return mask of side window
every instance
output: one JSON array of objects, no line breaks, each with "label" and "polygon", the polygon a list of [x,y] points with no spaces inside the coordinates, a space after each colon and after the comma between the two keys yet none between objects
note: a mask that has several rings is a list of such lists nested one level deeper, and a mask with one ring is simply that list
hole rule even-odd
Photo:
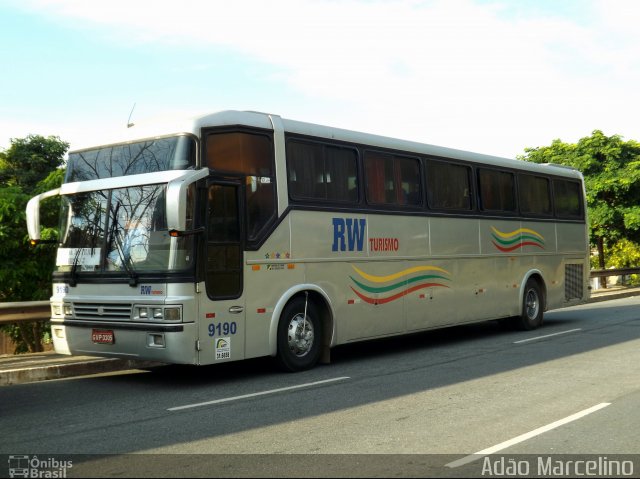
[{"label": "side window", "polygon": [[484,211],[507,212],[516,212],[516,203],[514,183],[514,175],[509,172],[496,170],[480,169],[478,172],[478,180],[481,206]]},{"label": "side window", "polygon": [[518,195],[521,214],[530,215],[550,216],[552,213],[550,189],[550,184],[547,178],[526,174],[518,174]]},{"label": "side window", "polygon": [[578,219],[583,217],[582,200],[581,188],[580,183],[566,180],[554,180],[553,184],[555,211],[557,217],[568,219]]},{"label": "side window", "polygon": [[243,132],[221,132],[207,134],[205,159],[208,167],[217,172],[244,175],[246,184],[246,199],[247,239],[249,243],[258,241],[276,215],[276,198],[272,138],[266,134]]},{"label": "side window", "polygon": [[471,210],[472,206],[470,190],[470,178],[471,170],[468,166],[449,163],[441,161],[429,160],[426,167],[428,206],[432,209],[455,210]]},{"label": "side window", "polygon": [[289,193],[291,198],[301,200],[312,200],[346,202],[354,203],[358,201],[357,162],[357,153],[356,149],[296,140],[292,140],[287,143],[287,158]]},{"label": "side window", "polygon": [[420,177],[421,178],[419,161],[414,158],[402,157],[379,152],[366,151],[364,157],[364,164],[366,180],[366,195],[368,204],[411,206],[418,207],[423,205]]}]

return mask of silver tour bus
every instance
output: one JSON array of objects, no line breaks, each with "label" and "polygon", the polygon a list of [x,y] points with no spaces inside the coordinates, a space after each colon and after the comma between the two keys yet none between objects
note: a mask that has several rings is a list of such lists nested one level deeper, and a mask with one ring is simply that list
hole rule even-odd
[{"label": "silver tour bus", "polygon": [[57,253],[51,301],[51,329],[56,352],[201,365],[273,355],[286,370],[302,370],[329,359],[330,348],[341,344],[487,320],[505,320],[526,331],[541,326],[544,311],[585,302],[588,297],[589,250],[583,178],[578,171],[551,165],[540,165],[290,120],[257,112],[222,111],[183,123],[125,130],[128,137],[112,143],[70,152],[63,186],[30,199],[27,209],[29,235],[34,242],[40,239],[39,202],[58,194],[62,200]]}]

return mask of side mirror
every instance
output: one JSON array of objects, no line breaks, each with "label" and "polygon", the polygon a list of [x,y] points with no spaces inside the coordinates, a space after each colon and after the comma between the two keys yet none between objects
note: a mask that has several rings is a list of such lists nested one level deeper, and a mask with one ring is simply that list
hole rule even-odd
[{"label": "side mirror", "polygon": [[185,175],[168,182],[166,193],[166,209],[167,229],[174,234],[171,236],[181,236],[186,234],[186,216],[187,190],[190,185],[199,180],[209,175],[209,169],[204,169],[192,171]]},{"label": "side mirror", "polygon": [[27,228],[31,244],[34,245],[43,242],[40,238],[40,201],[47,198],[61,194],[60,193],[60,188],[57,188],[35,196],[28,201],[26,209],[26,214]]}]

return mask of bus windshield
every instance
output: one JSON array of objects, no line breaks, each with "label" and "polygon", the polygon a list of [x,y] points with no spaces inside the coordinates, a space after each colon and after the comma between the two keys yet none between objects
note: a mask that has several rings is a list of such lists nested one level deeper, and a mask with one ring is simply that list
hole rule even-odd
[{"label": "bus windshield", "polygon": [[94,191],[63,196],[63,209],[61,218],[60,241],[56,262],[57,272],[88,273],[121,272],[130,275],[142,272],[182,270],[193,261],[192,238],[170,238],[166,223],[166,184],[151,184],[117,189]]},{"label": "bus windshield", "polygon": [[95,149],[71,152],[68,161],[65,182],[74,182],[116,177],[170,170],[185,170],[195,166],[195,140],[188,136],[177,136],[175,137],[158,138],[127,144],[107,146]]}]

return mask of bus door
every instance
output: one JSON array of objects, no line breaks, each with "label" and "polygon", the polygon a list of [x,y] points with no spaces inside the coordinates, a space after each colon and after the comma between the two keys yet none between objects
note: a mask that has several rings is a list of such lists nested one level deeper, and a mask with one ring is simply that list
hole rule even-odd
[{"label": "bus door", "polygon": [[244,216],[242,210],[242,185],[239,181],[225,180],[212,180],[207,183],[206,200],[204,264],[205,291],[201,291],[201,299],[199,328],[200,348],[200,364],[210,364],[232,359],[233,360],[244,359],[245,315],[245,298],[243,288],[244,239]]}]

